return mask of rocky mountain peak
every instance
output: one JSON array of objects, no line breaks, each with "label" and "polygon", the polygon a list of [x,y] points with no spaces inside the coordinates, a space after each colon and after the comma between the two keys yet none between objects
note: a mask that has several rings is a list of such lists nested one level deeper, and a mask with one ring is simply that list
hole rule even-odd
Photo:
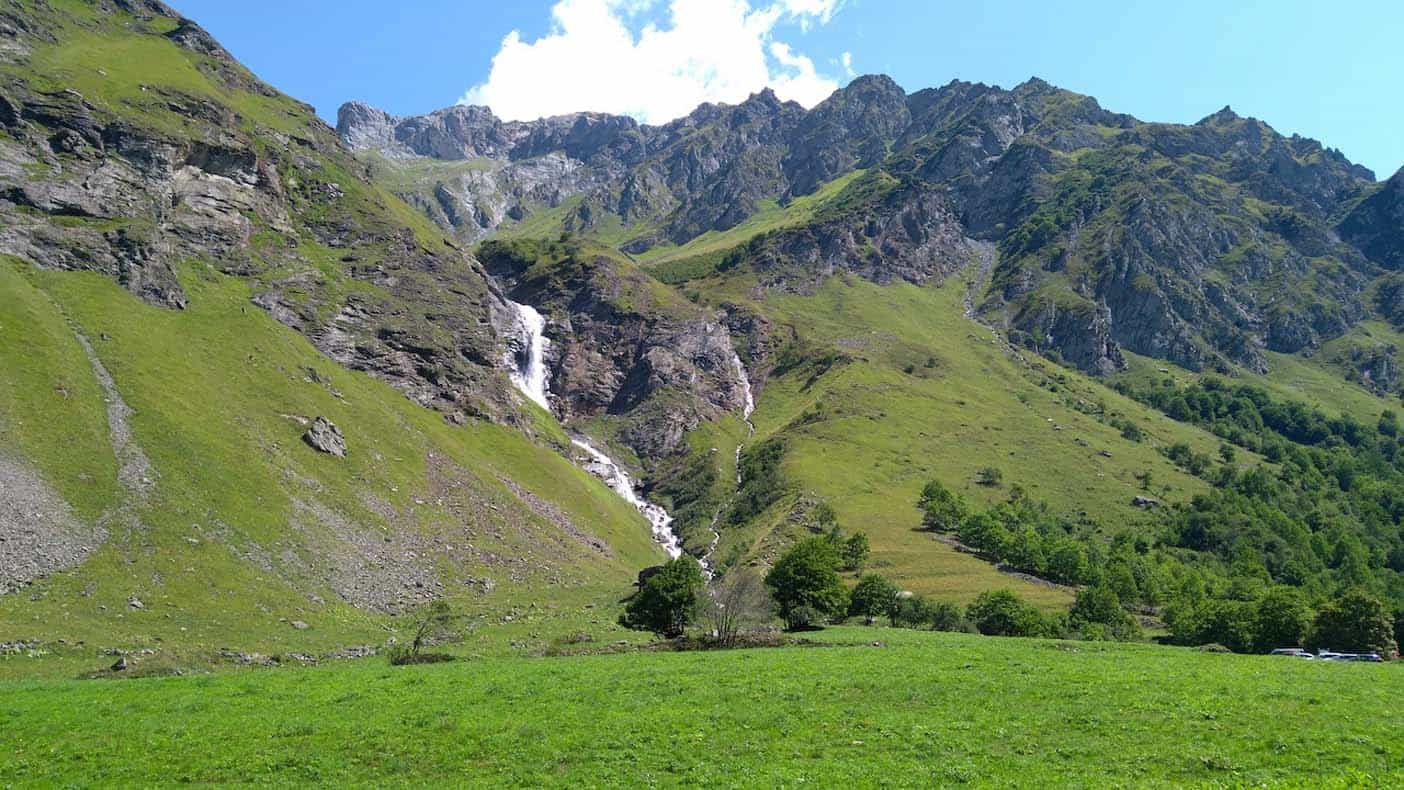
[{"label": "rocky mountain peak", "polygon": [[1231,106],[1226,104],[1223,108],[1205,117],[1196,123],[1197,126],[1210,126],[1236,122],[1244,119],[1233,110]]},{"label": "rocky mountain peak", "polygon": [[349,101],[338,108],[336,128],[338,135],[353,149],[375,149],[388,148],[395,145],[394,129],[399,119],[384,111],[360,101]]}]

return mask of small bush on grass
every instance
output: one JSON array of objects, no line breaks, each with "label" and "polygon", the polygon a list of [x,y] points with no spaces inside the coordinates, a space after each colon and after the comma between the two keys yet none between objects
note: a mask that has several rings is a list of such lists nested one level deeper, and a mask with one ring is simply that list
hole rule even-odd
[{"label": "small bush on grass", "polygon": [[446,601],[436,600],[421,606],[412,612],[411,618],[412,636],[408,643],[391,645],[387,651],[388,662],[393,666],[435,663],[455,660],[453,656],[442,653],[425,653],[424,648],[431,644],[445,640],[449,637],[453,624],[458,618]]}]

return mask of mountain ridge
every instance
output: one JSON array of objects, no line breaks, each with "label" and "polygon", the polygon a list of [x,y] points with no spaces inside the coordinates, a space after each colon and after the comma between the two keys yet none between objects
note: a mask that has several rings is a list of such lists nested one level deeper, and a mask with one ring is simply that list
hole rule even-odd
[{"label": "mountain ridge", "polygon": [[[961,267],[969,250],[948,244],[933,256],[926,239],[942,236],[1001,244],[1001,265],[981,312],[1033,348],[1048,347],[1084,370],[1103,374],[1121,369],[1120,348],[1198,368],[1238,365],[1261,372],[1268,364],[1261,350],[1297,352],[1339,336],[1370,312],[1362,294],[1389,266],[1388,253],[1366,253],[1336,231],[1338,216],[1369,192],[1390,193],[1372,172],[1310,138],[1281,136],[1264,123],[1224,108],[1190,125],[1149,123],[1103,109],[1095,100],[1032,78],[1011,89],[958,81],[908,94],[885,75],[861,76],[806,112],[760,92],[738,105],[706,105],[668,125],[642,126],[625,117],[589,113],[503,125],[484,107],[455,107],[377,127],[382,153],[445,155],[438,141],[455,133],[443,116],[484,126],[468,135],[474,140],[509,125],[520,143],[506,149],[477,147],[452,153],[484,160],[502,153],[501,167],[487,163],[462,180],[429,172],[425,188],[398,190],[450,232],[471,241],[510,231],[534,213],[554,217],[555,227],[602,237],[633,256],[685,243],[705,232],[724,233],[763,210],[764,200],[785,204],[842,175],[871,168],[896,180],[848,196],[850,216],[831,216],[767,245],[790,250],[800,272],[822,260],[822,273],[848,269],[876,279],[942,277]],[[925,205],[924,220],[908,216],[901,240],[874,230],[871,213],[896,216],[903,206]],[[1252,285],[1283,269],[1315,284],[1300,294],[1263,293]],[[345,105],[337,125],[344,140],[365,150],[364,105]],[[529,171],[554,155],[553,170],[571,173],[543,193]],[[1104,251],[1077,247],[1081,226],[1090,222]],[[1144,194],[1159,202],[1172,195],[1183,205],[1136,209]],[[1371,250],[1384,250],[1399,233],[1386,225]],[[592,147],[572,146],[570,134],[588,128]],[[915,268],[889,265],[914,256],[927,262]],[[882,252],[878,266],[864,264],[867,248]]]}]

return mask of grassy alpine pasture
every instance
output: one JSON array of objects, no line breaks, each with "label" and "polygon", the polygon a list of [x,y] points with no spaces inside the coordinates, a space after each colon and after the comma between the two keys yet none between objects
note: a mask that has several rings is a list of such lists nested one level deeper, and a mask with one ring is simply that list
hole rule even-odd
[{"label": "grassy alpine pasture", "polygon": [[1296,659],[1223,655],[1157,647],[1010,639],[865,628],[834,628],[814,636],[821,645],[717,652],[604,654],[563,658],[497,658],[400,669],[375,660],[299,669],[229,671],[211,675],[117,681],[31,681],[0,683],[0,785],[150,785],[198,782],[355,785],[868,787],[873,786],[1397,786],[1404,777],[1404,725],[1396,715],[1404,680],[1400,666],[1306,662]]},{"label": "grassy alpine pasture", "polygon": [[[1201,452],[1215,453],[1219,439],[1198,428],[1174,421],[1086,377],[1028,353],[1012,354],[988,328],[964,316],[965,282],[954,276],[941,285],[877,285],[856,278],[832,277],[809,295],[771,294],[761,302],[749,299],[753,281],[744,275],[689,284],[699,301],[746,303],[797,338],[793,355],[809,360],[771,374],[760,393],[754,418],[757,431],[748,444],[779,438],[786,444],[781,469],[792,494],[753,522],[723,532],[715,557],[770,556],[794,535],[790,512],[796,496],[829,502],[845,531],[865,531],[873,542],[870,568],[908,589],[943,600],[967,602],[983,591],[1008,586],[1046,609],[1059,609],[1072,600],[1068,591],[1018,580],[922,531],[915,503],[925,482],[938,478],[974,503],[1002,501],[1016,484],[1062,513],[1096,522],[1098,530],[1108,535],[1125,528],[1153,530],[1152,518],[1132,505],[1133,497],[1146,493],[1138,476],[1150,470],[1154,481],[1150,495],[1177,502],[1207,490],[1204,483],[1176,468],[1157,449],[1181,441]],[[1141,442],[1127,440],[1110,422],[1112,415],[1132,419],[1146,434]],[[1003,471],[1002,485],[984,486],[974,481],[986,466]]]}]

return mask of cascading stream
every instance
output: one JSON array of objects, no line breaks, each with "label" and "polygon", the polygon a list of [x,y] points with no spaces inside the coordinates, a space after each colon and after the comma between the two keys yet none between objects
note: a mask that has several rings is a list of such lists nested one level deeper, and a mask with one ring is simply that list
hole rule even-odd
[{"label": "cascading stream", "polygon": [[[671,559],[682,555],[681,539],[672,529],[673,518],[665,509],[642,498],[638,493],[633,481],[620,465],[589,442],[587,438],[578,434],[571,437],[572,444],[584,452],[588,458],[581,466],[598,477],[627,502],[636,508],[649,521],[654,537]],[[548,384],[549,372],[544,358],[548,343],[544,336],[545,318],[532,306],[508,301],[517,313],[523,336],[523,343],[510,357],[510,380],[523,394],[549,412]]]},{"label": "cascading stream", "polygon": [[[753,392],[745,366],[733,348],[731,354],[731,363],[743,391],[743,404],[742,417],[747,426],[747,439],[755,434],[755,427],[750,418],[754,411],[755,405]],[[720,540],[721,535],[717,527],[725,505],[717,509],[708,527],[713,536],[702,560],[704,567],[710,567],[710,560]],[[738,491],[742,483],[741,458],[744,443],[738,443],[735,452],[735,480]]]},{"label": "cascading stream", "polygon": [[673,519],[665,509],[658,505],[648,502],[639,496],[629,475],[612,459],[594,446],[584,436],[574,435],[570,438],[573,445],[585,452],[590,459],[582,466],[605,482],[619,495],[642,513],[649,522],[655,539],[663,548],[670,558],[677,558],[683,553],[680,539],[671,527]]},{"label": "cascading stream", "polygon": [[[733,348],[731,359],[735,371],[742,386],[744,398],[743,413],[743,420],[748,427],[747,439],[754,435],[755,427],[750,418],[755,408],[753,393],[746,368]],[[736,457],[736,483],[739,488],[742,482],[740,459],[744,443],[738,443],[735,453]]]}]

